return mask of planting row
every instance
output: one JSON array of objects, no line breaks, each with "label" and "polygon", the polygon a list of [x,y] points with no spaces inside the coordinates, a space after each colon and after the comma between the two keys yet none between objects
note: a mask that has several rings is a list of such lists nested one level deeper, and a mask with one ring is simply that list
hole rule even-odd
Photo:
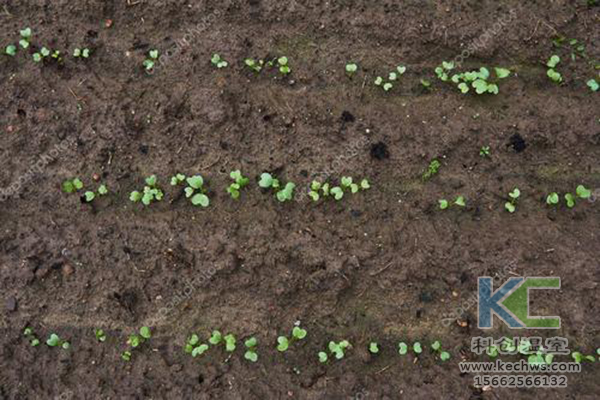
[{"label": "planting row", "polygon": [[[498,95],[500,81],[511,76],[511,72],[508,68],[493,67],[494,74],[485,66],[472,71],[454,72],[457,66],[454,62],[443,61],[434,71],[439,80],[443,82],[452,82],[462,94],[474,91],[477,95],[490,94]],[[16,57],[19,47],[30,54],[34,62],[39,63],[50,62],[63,63],[64,59],[61,51],[43,46],[33,49],[31,28],[25,28],[19,32],[20,38],[18,43],[6,46],[3,53],[10,57]],[[254,73],[259,74],[266,70],[274,70],[284,77],[293,73],[287,56],[282,56],[269,59],[261,59],[247,58],[243,60],[243,66]],[[382,76],[378,76],[373,80],[374,85],[380,87],[387,92],[393,89],[394,85],[406,71],[407,67],[399,64],[394,70]],[[559,55],[553,54],[545,63],[548,78],[558,84],[565,83],[559,66],[561,59]],[[156,68],[160,64],[161,56],[157,49],[152,49],[147,52],[145,59],[141,62],[141,66],[148,74],[153,74]],[[583,59],[588,59],[583,45],[579,44],[577,40],[573,39],[568,42],[573,47],[571,57],[574,62],[578,56]],[[220,54],[216,53],[211,56],[210,63],[217,69],[227,68],[230,64]],[[93,54],[89,48],[75,48],[71,54],[75,59],[87,59]],[[348,62],[345,67],[345,71],[350,79],[359,73],[359,65],[354,62]],[[595,93],[600,87],[597,78],[590,78],[585,84]],[[425,79],[421,79],[421,83],[425,90],[431,89],[431,82]],[[596,65],[591,62],[594,69],[600,69],[600,65]],[[554,42],[559,48],[563,43]]]},{"label": "planting row", "polygon": [[[305,194],[315,202],[329,198],[339,202],[346,195],[368,190],[371,186],[367,179],[356,181],[351,177],[345,176],[340,179],[337,185],[327,181],[313,180]],[[170,184],[174,187],[181,187],[185,196],[194,206],[209,207],[210,203],[209,192],[201,175],[188,176],[179,173],[171,177]],[[284,183],[269,173],[262,173],[257,182],[258,186],[265,192],[272,192],[278,201],[283,202],[293,201],[296,184],[292,182]],[[145,185],[142,189],[131,192],[129,196],[130,201],[148,206],[154,202],[159,202],[163,200],[165,193],[159,184],[156,175],[145,178]],[[100,197],[109,194],[106,184],[100,184],[96,190],[84,190],[84,182],[78,178],[63,181],[62,190],[66,193],[74,193],[83,192],[81,198],[83,202],[89,203]],[[240,199],[242,190],[250,184],[250,178],[244,176],[240,170],[230,172],[230,177],[233,181],[225,190],[233,200]],[[573,193],[569,192],[563,195],[565,205],[569,208],[575,207],[577,199],[592,199],[592,191],[583,185],[578,185]],[[515,187],[507,196],[504,206],[509,213],[515,213],[521,194],[520,188]],[[441,210],[445,210],[453,207],[465,208],[467,204],[466,198],[459,194],[454,200],[440,199],[438,203]],[[440,164],[434,159],[427,171],[423,174],[422,178],[425,182],[438,172]],[[546,204],[550,206],[558,206],[562,197],[556,192],[546,195]]]},{"label": "planting row", "polygon": [[[490,359],[494,359],[501,355],[515,355],[526,356],[529,364],[550,364],[554,362],[555,354],[542,346],[535,345],[533,339],[523,338],[508,338],[504,337],[495,344],[484,347],[480,353],[486,353]],[[195,358],[205,355],[211,350],[217,352],[234,353],[238,347],[238,339],[232,332],[225,335],[218,330],[214,330],[204,341],[198,334],[192,333],[185,341],[183,352]],[[344,339],[340,341],[331,340],[325,348],[316,352],[314,360],[322,364],[330,363],[344,359],[353,348],[349,340]],[[278,336],[274,348],[282,354],[292,350],[309,336],[307,330],[301,327],[300,322],[296,322],[289,335]],[[131,361],[135,351],[141,349],[142,345],[151,339],[152,333],[149,327],[144,326],[137,332],[128,336],[126,343],[126,350],[121,352],[121,359],[125,361]],[[243,340],[243,357],[248,361],[254,363],[259,359],[258,340],[254,335]],[[405,356],[411,353],[417,358],[424,355],[425,348],[420,341],[414,341],[411,345],[401,340],[395,350],[400,356]],[[437,359],[443,362],[450,360],[452,356],[450,352],[443,349],[440,340],[435,340],[429,346],[429,352]],[[65,350],[72,348],[69,342],[60,338],[58,334],[52,332],[46,341],[48,347],[59,347]],[[596,362],[596,356],[579,352],[571,352],[571,357],[575,363]],[[32,347],[38,347],[41,342],[30,326],[24,330],[24,335]],[[104,343],[107,339],[107,333],[101,329],[94,329],[94,336],[98,343]],[[377,355],[380,351],[380,346],[376,340],[368,342],[367,349],[372,355]],[[600,347],[595,352],[600,357]]]}]

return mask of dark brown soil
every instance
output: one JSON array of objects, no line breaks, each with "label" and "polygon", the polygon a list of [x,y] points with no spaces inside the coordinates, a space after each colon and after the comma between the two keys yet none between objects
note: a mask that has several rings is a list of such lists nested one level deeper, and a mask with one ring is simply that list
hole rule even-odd
[{"label": "dark brown soil", "polygon": [[[534,310],[563,318],[561,331],[525,333],[568,337],[571,348],[590,353],[600,346],[600,202],[580,201],[574,209],[551,209],[543,204],[546,193],[573,191],[578,184],[600,189],[600,101],[584,84],[597,73],[586,59],[571,60],[568,46],[557,50],[550,40],[557,35],[579,39],[591,60],[598,59],[600,11],[585,1],[295,1],[255,0],[243,1],[77,1],[0,1],[0,46],[15,42],[19,29],[31,25],[34,45],[63,49],[86,46],[94,51],[90,60],[40,66],[24,56],[0,56],[0,144],[2,148],[0,188],[20,186],[0,207],[0,277],[1,301],[0,398],[15,399],[194,399],[498,399],[502,398],[593,399],[600,395],[597,364],[587,364],[581,374],[569,376],[569,389],[476,389],[471,375],[461,375],[456,361],[480,359],[469,350],[471,337],[487,334],[477,329],[477,306],[455,311],[476,294],[477,276],[500,274],[509,266],[515,275],[562,277],[562,290],[534,297]],[[306,188],[313,174],[370,178],[372,190],[336,203],[313,204],[306,199],[282,205],[252,185],[236,203],[225,194],[229,171],[239,168],[253,177],[269,170]],[[463,95],[434,77],[435,66],[456,56],[512,10],[516,17],[465,62],[465,68],[505,66],[517,74],[501,83],[499,96]],[[230,358],[215,349],[195,360],[181,350],[186,337],[194,331],[204,336],[217,328],[244,338],[254,334],[260,341],[258,364],[245,362],[241,348]],[[176,193],[168,184],[168,176],[176,172],[201,173],[208,179],[212,203],[210,210],[194,209],[182,198],[170,204]],[[89,185],[98,173],[112,192],[90,206],[60,192],[61,181],[79,175]],[[428,352],[418,360],[396,353],[398,340],[430,342],[439,338],[454,358],[443,365]],[[285,80],[268,71],[256,77],[241,65],[244,57],[288,56],[293,73]],[[146,209],[128,202],[128,193],[156,173],[169,198]],[[347,339],[355,346],[344,360],[322,367],[315,356],[331,340]],[[21,332],[30,325],[43,341],[53,331],[72,342],[70,351],[29,346]],[[135,352],[129,364],[120,359],[128,333],[150,324],[155,336]],[[283,355],[274,350],[277,335],[288,333],[298,319],[308,331],[308,338]],[[401,63],[409,68],[390,94],[372,85],[372,81]],[[557,86],[547,78],[544,63],[553,53],[560,54],[565,85]],[[141,68],[145,53],[153,47],[166,54],[150,77]],[[465,195],[468,208],[439,212],[436,200]],[[504,211],[505,197],[517,185],[523,193],[515,215]],[[440,173],[425,183],[420,177],[434,157],[441,161]],[[209,62],[216,51],[232,64],[225,70],[215,70]],[[351,80],[344,73],[345,63],[358,61],[361,71]],[[493,336],[519,335],[497,321]],[[94,328],[105,328],[109,339],[100,345],[94,338]],[[382,344],[376,358],[364,351],[372,339]],[[483,145],[491,146],[491,159],[478,156]],[[419,79],[431,80],[432,91],[425,91]],[[34,177],[27,172],[46,156]]]}]

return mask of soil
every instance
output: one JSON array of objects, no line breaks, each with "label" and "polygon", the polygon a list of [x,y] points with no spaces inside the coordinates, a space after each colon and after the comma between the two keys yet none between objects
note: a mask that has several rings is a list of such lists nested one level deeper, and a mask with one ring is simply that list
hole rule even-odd
[{"label": "soil", "polygon": [[[0,58],[0,142],[2,149],[0,187],[14,189],[0,208],[0,259],[1,317],[0,398],[15,399],[194,399],[499,399],[591,399],[599,397],[598,364],[587,363],[580,374],[569,375],[569,389],[477,389],[472,376],[459,372],[457,360],[484,360],[470,351],[471,336],[519,335],[497,320],[493,332],[477,330],[477,306],[467,306],[476,293],[478,275],[561,276],[562,290],[535,294],[532,308],[541,315],[560,315],[563,327],[558,331],[526,331],[525,336],[567,336],[570,348],[592,353],[600,346],[600,202],[579,201],[574,209],[545,207],[546,193],[573,191],[578,184],[600,189],[600,102],[584,83],[598,73],[581,57],[571,61],[568,45],[556,49],[550,40],[557,35],[579,39],[591,60],[598,58],[600,8],[585,1],[302,1],[75,1],[0,1],[0,43],[4,49],[26,25],[33,29],[32,45],[64,49],[84,46],[93,50],[90,60],[38,65],[20,55]],[[306,187],[314,175],[368,177],[373,189],[342,201],[313,204],[305,197],[283,205],[253,185],[235,202],[225,194],[229,171],[240,168],[254,178],[266,170]],[[439,82],[432,70],[444,60],[451,60],[513,10],[514,19],[463,62],[466,68],[504,66],[517,75],[502,81],[498,96],[461,95],[452,85]],[[205,336],[213,329],[259,338],[259,361],[255,364],[214,349],[196,360],[181,350],[190,332]],[[211,209],[195,209],[167,183],[174,172],[201,173],[208,181]],[[60,191],[61,181],[77,176],[92,188],[95,173],[109,186],[110,194],[90,205]],[[268,70],[257,76],[243,67],[240,59],[287,55],[293,73],[285,79]],[[154,173],[167,192],[167,200],[145,209],[126,198]],[[438,338],[454,358],[443,364],[431,354],[399,357],[396,350],[398,341],[430,343]],[[21,332],[30,325],[43,342],[52,331],[71,341],[70,351],[30,346]],[[320,366],[315,355],[331,341],[344,339],[354,344],[344,360]],[[154,337],[134,351],[130,363],[119,359],[129,333],[150,324]],[[309,335],[283,355],[274,350],[276,336],[288,333],[299,319]],[[400,62],[409,68],[389,94],[371,84],[376,76],[389,73]],[[548,80],[544,63],[554,53],[561,55],[564,86]],[[150,76],[140,68],[146,53],[154,47],[166,54]],[[437,199],[465,195],[467,209],[438,211]],[[505,198],[515,186],[523,192],[514,215],[504,211]],[[434,158],[441,162],[439,173],[426,182],[420,177]],[[231,64],[218,71],[209,62],[216,51]],[[361,68],[353,79],[344,75],[344,64],[355,60]],[[365,350],[371,340],[380,342],[381,352],[374,357]],[[105,343],[95,342],[94,328],[103,328],[109,337]],[[479,157],[481,146],[491,146],[491,158]],[[424,89],[419,79],[431,80],[432,90]]]}]

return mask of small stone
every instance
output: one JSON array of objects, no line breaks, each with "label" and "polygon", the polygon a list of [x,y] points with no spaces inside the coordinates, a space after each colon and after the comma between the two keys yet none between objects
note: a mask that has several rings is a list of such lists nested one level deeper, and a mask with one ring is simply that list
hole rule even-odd
[{"label": "small stone", "polygon": [[74,268],[69,264],[64,264],[62,268],[62,272],[64,276],[69,276],[74,272]]},{"label": "small stone", "polygon": [[6,310],[10,312],[12,312],[16,311],[17,307],[17,301],[15,297],[11,296],[12,297],[7,298],[6,303]]}]

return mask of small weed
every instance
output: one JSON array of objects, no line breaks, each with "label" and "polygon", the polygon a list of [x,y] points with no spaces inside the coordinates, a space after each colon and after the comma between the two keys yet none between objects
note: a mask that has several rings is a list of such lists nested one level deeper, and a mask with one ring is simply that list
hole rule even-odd
[{"label": "small weed", "polygon": [[60,339],[60,338],[57,334],[53,333],[52,332],[46,342],[46,344],[50,347],[61,347],[66,350],[70,348],[70,343],[67,341]]},{"label": "small weed", "polygon": [[247,350],[246,351],[244,355],[244,358],[252,362],[257,362],[258,358],[258,353],[257,355],[256,349],[258,342],[256,338],[255,337],[251,337],[244,342],[244,344]]},{"label": "small weed", "polygon": [[35,347],[39,345],[40,343],[39,339],[36,336],[32,328],[28,327],[26,328],[25,328],[23,333],[24,335],[30,343],[31,346]]},{"label": "small weed", "polygon": [[427,181],[431,179],[433,177],[438,174],[441,163],[436,159],[435,159],[430,162],[428,169],[424,174],[423,172],[422,179],[423,181]]},{"label": "small weed", "polygon": [[211,64],[215,66],[216,68],[220,69],[225,68],[229,65],[228,62],[223,59],[219,54],[215,53],[211,58]]},{"label": "small weed", "polygon": [[107,337],[103,329],[95,329],[94,334],[95,332],[95,337],[98,342],[105,342]]},{"label": "small weed", "polygon": [[130,195],[130,200],[135,203],[139,202],[141,201],[144,206],[148,206],[154,201],[160,201],[163,199],[164,195],[163,191],[157,186],[157,179],[155,175],[150,176],[145,179],[146,185],[143,190],[143,192],[133,191]]},{"label": "small weed", "polygon": [[480,150],[479,155],[483,158],[489,158],[491,157],[491,153],[490,146],[482,146]]},{"label": "small weed", "polygon": [[516,211],[516,203],[520,196],[520,190],[516,187],[513,191],[508,194],[509,198],[509,201],[505,203],[505,208],[508,212],[513,213]]},{"label": "small weed", "polygon": [[143,66],[147,72],[149,72],[153,70],[155,66],[156,60],[157,62],[159,58],[159,54],[158,50],[154,49],[149,51],[147,56],[145,60],[143,62]]},{"label": "small weed", "polygon": [[287,351],[289,347],[293,342],[304,339],[307,335],[307,331],[301,328],[298,322],[297,322],[295,327],[293,328],[291,338],[288,339],[286,336],[279,336],[277,339],[278,344],[276,349],[281,352]]},{"label": "small weed", "polygon": [[240,170],[235,170],[230,173],[230,178],[234,180],[234,183],[230,184],[226,191],[228,192],[233,199],[238,199],[240,196],[240,190],[244,187],[248,185],[250,181],[249,178],[243,176]]},{"label": "small weed", "polygon": [[550,79],[556,83],[561,83],[563,80],[562,75],[558,72],[556,71],[556,67],[560,62],[561,61],[559,56],[557,55],[553,55],[548,61],[546,64],[548,68],[549,67],[547,71],[547,75]]}]

